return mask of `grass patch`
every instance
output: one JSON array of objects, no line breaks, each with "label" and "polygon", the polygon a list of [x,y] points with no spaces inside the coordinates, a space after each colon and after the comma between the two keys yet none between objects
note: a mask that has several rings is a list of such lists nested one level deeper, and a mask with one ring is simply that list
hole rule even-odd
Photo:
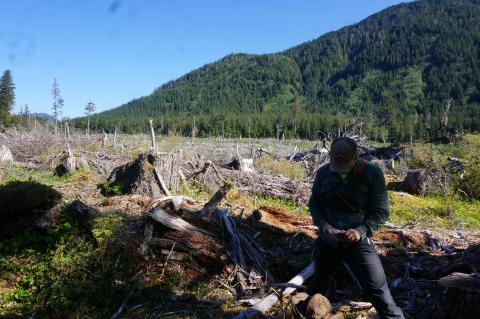
[{"label": "grass patch", "polygon": [[417,222],[421,225],[427,227],[459,229],[476,229],[480,228],[480,201],[468,201],[455,196],[444,196],[434,195],[426,197],[419,197],[404,193],[389,192],[390,204],[391,210],[390,217],[390,221],[397,224],[404,224],[408,222]]},{"label": "grass patch", "polygon": [[213,193],[208,192],[201,188],[197,185],[191,182],[187,183],[189,184],[181,184],[179,187],[177,194],[187,196],[196,199],[200,200],[207,201],[210,199],[213,194]]},{"label": "grass patch", "polygon": [[308,216],[309,214],[308,207],[305,205],[299,204],[294,202],[294,201],[287,199],[283,199],[267,198],[263,197],[259,199],[259,204],[266,206],[272,206],[282,208],[291,212],[292,213],[302,216]]},{"label": "grass patch", "polygon": [[53,174],[53,171],[49,172],[50,171],[23,168],[21,167],[14,166],[10,169],[3,171],[5,175],[3,183],[7,183],[14,180],[25,181],[35,181],[49,186],[58,185],[65,182],[70,180],[73,174],[66,174],[60,177]]},{"label": "grass patch", "polygon": [[280,175],[293,180],[302,180],[306,176],[305,167],[301,163],[293,162],[283,159],[275,159],[267,155],[263,155],[255,159],[255,167],[258,171],[271,174]]}]

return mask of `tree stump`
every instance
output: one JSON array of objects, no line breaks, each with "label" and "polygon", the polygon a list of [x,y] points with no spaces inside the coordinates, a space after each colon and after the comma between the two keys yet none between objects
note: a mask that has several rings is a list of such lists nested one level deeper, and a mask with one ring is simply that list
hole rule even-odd
[{"label": "tree stump", "polygon": [[7,166],[9,167],[13,165],[13,156],[9,148],[4,145],[1,145],[0,148],[0,166]]},{"label": "tree stump", "polygon": [[418,195],[423,196],[427,195],[429,189],[427,171],[423,169],[411,169],[407,171],[407,175],[401,185],[401,190],[414,195]]},{"label": "tree stump", "polygon": [[180,161],[177,154],[161,154],[144,153],[134,161],[118,167],[113,170],[108,179],[108,182],[111,187],[115,186],[119,186],[122,194],[141,194],[153,197],[158,198],[164,195],[169,195],[166,190],[171,189],[177,190],[181,180],[179,172],[179,167]]}]

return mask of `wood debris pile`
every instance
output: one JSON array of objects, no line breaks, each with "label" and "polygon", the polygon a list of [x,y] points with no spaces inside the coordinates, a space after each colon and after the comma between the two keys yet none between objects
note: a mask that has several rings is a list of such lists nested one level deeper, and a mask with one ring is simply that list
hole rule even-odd
[{"label": "wood debris pile", "polygon": [[214,191],[227,180],[232,182],[239,191],[249,194],[265,197],[287,199],[300,203],[307,203],[310,195],[311,188],[311,184],[303,181],[294,181],[290,179],[273,175],[216,167],[211,161],[207,161],[198,156],[182,165],[182,169],[185,173],[186,179],[193,182],[210,191]]},{"label": "wood debris pile", "polygon": [[[311,253],[316,235],[316,230],[309,217],[303,217],[275,207],[264,207],[254,210],[234,206],[225,201],[227,193],[238,183],[240,189],[249,183],[249,173],[217,167],[198,157],[180,167],[185,180],[204,185],[216,186],[217,190],[210,200],[202,206],[188,197],[163,194],[151,210],[144,214],[144,239],[141,249],[144,254],[163,254],[172,262],[183,263],[190,279],[200,280],[211,273],[221,276],[221,285],[235,295],[237,299],[252,302],[262,300],[257,307],[242,314],[246,319],[261,312],[283,311],[277,302],[281,299],[277,294],[269,294],[272,289],[283,291],[284,299],[297,288],[304,289],[303,285],[312,274],[307,266],[311,261]],[[478,298],[480,290],[459,288],[456,279],[476,282],[480,265],[480,236],[479,232],[423,231],[400,228],[394,225],[387,225],[391,228],[374,233],[372,240],[380,255],[394,296],[399,306],[409,315],[416,318],[430,318],[429,313],[441,311],[454,314],[453,305],[445,302],[439,303],[449,291],[457,298]],[[356,302],[367,298],[357,286],[355,276],[345,267],[341,267],[333,285],[334,289],[328,297],[336,310],[355,309]],[[473,308],[465,305],[462,312],[455,312],[463,315],[471,313]],[[156,172],[162,180],[165,169]],[[253,179],[253,183],[267,183]],[[303,274],[300,280],[296,279],[298,274]]]}]

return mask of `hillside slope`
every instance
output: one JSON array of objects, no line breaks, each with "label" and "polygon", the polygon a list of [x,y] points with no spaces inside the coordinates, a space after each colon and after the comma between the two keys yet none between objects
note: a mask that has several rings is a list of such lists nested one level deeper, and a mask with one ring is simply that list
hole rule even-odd
[{"label": "hillside slope", "polygon": [[[236,54],[228,56],[214,63],[206,65],[162,86],[151,94],[95,116],[92,123],[97,128],[111,129],[116,126],[127,132],[145,130],[148,117],[153,117],[161,133],[174,132],[190,133],[194,115],[199,136],[219,135],[223,126],[226,135],[274,136],[276,123],[280,123],[286,134],[310,138],[318,129],[326,130],[349,125],[353,117],[362,118],[364,129],[375,138],[388,136],[392,138],[429,137],[438,133],[446,104],[451,104],[448,127],[470,130],[480,130],[480,0],[424,0],[390,7],[354,25],[349,26],[276,54],[258,55]],[[85,125],[85,119],[79,119],[74,123],[78,128]]]}]

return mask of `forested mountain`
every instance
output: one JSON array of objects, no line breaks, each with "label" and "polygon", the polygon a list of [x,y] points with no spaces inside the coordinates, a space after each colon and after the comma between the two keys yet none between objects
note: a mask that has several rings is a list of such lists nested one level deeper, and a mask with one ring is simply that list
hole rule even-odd
[{"label": "forested mountain", "polygon": [[[230,55],[214,63],[206,65],[160,87],[151,94],[92,117],[92,128],[111,130],[116,126],[124,132],[146,131],[148,117],[153,118],[159,132],[190,134],[194,116],[199,137],[220,135],[223,127],[226,136],[275,136],[277,123],[287,136],[313,137],[318,130],[342,129],[354,122],[362,122],[362,129],[374,138],[406,139],[411,136],[430,138],[448,129],[480,130],[480,0],[423,0],[393,6],[352,25],[279,53],[262,55],[236,54]],[[86,127],[86,118],[75,120],[76,127]]]}]

